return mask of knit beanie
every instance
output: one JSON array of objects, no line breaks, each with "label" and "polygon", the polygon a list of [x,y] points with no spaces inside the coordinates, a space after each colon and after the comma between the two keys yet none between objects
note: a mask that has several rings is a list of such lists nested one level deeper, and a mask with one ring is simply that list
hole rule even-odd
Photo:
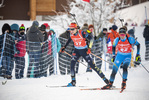
[{"label": "knit beanie", "polygon": [[107,31],[107,28],[103,28],[103,31]]},{"label": "knit beanie", "polygon": [[115,25],[113,25],[112,28],[114,31],[117,30],[118,27]]},{"label": "knit beanie", "polygon": [[5,34],[5,31],[8,30],[9,30],[9,33],[11,33],[11,29],[9,24],[7,23],[5,23],[2,27],[2,34]]},{"label": "knit beanie", "polygon": [[42,31],[45,31],[46,30],[46,26],[42,24],[40,28],[38,28]]},{"label": "knit beanie", "polygon": [[94,27],[91,23],[88,28],[94,28]]},{"label": "knit beanie", "polygon": [[24,24],[22,24],[19,29],[19,31],[20,31],[24,30],[25,32],[25,29]]},{"label": "knit beanie", "polygon": [[38,21],[34,20],[36,21],[33,21],[32,26],[38,27],[39,25]]},{"label": "knit beanie", "polygon": [[49,24],[47,23],[42,24],[46,26],[46,28],[51,26],[47,25]]},{"label": "knit beanie", "polygon": [[19,25],[17,24],[12,24],[11,26],[11,30],[14,31],[19,31]]}]

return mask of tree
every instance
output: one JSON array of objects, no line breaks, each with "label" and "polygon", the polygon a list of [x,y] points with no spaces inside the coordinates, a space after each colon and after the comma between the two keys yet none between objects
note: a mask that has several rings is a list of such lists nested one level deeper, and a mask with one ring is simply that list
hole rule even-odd
[{"label": "tree", "polygon": [[[85,2],[82,0],[67,0],[67,3],[69,7],[65,6],[62,5],[64,9],[67,14],[65,12],[65,14],[60,12],[56,12],[58,17],[56,17],[54,16],[55,21],[54,19],[53,21],[60,25],[64,28],[66,26],[67,26],[67,28],[71,21],[75,22],[74,17],[71,16],[70,13],[73,14],[75,14],[75,17],[80,27],[81,26],[85,23],[92,24],[93,24],[95,29],[94,32],[95,36],[96,35],[101,31],[103,27],[107,27],[107,28],[113,24],[109,21],[113,18],[117,18],[115,16],[115,10],[119,8],[116,5],[120,3],[119,0],[96,0],[96,3],[94,0],[90,0],[90,3],[86,2]],[[53,20],[53,17],[49,17],[52,18]]]}]

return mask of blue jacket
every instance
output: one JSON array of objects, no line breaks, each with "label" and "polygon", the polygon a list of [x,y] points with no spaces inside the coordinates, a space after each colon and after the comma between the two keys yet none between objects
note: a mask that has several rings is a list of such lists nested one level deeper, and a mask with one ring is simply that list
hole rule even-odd
[{"label": "blue jacket", "polygon": [[[55,54],[59,52],[61,48],[61,44],[58,38],[56,38],[56,34],[52,34],[54,35],[51,35],[52,47],[53,57],[54,57],[57,55]],[[57,48],[57,52],[55,51],[56,49]],[[57,44],[56,45],[56,43],[57,43]],[[56,47],[56,46],[57,46],[58,47]]]}]

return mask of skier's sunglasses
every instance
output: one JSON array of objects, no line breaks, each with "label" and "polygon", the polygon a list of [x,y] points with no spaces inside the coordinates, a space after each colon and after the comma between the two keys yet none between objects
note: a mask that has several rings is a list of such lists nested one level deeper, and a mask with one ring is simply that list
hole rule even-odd
[{"label": "skier's sunglasses", "polygon": [[118,34],[121,36],[125,36],[127,34]]},{"label": "skier's sunglasses", "polygon": [[73,31],[76,29],[74,28],[69,29],[72,31]]}]

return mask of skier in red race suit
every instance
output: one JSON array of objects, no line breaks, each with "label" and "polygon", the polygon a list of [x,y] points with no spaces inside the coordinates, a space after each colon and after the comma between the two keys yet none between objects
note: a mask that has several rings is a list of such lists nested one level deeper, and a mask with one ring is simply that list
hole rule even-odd
[{"label": "skier in red race suit", "polygon": [[[70,27],[70,37],[64,47],[60,48],[62,49],[59,51],[63,53],[68,44],[72,41],[71,40],[74,42],[74,46],[75,48],[72,54],[71,63],[71,77],[72,81],[67,85],[68,87],[75,86],[76,84],[75,71],[74,67],[78,59],[82,56],[91,67],[94,71],[96,71],[97,74],[103,79],[106,84],[110,83],[109,82],[107,78],[105,76],[101,70],[101,69],[98,68],[93,61],[90,56],[91,50],[91,48],[93,44],[93,39],[91,35],[89,35],[90,33],[83,32],[82,30],[78,30],[77,25],[76,23],[71,23],[69,27]],[[89,45],[87,45],[86,40],[87,39],[91,40],[90,41]]]}]

